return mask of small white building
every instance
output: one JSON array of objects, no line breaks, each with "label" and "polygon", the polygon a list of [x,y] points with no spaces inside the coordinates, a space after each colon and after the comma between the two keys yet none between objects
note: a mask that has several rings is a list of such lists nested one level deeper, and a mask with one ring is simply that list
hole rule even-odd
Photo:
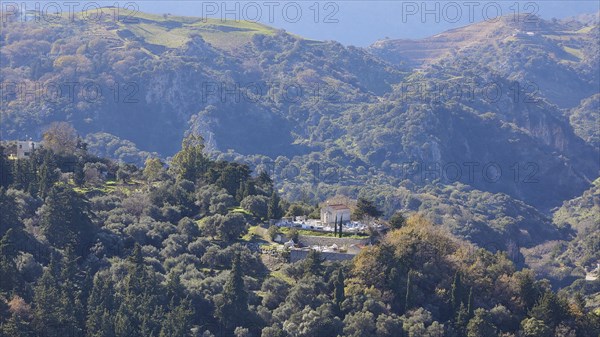
[{"label": "small white building", "polygon": [[346,205],[342,204],[328,204],[321,209],[321,221],[323,225],[334,224],[337,218],[337,222],[342,221],[344,224],[350,221],[351,214],[350,210]]},{"label": "small white building", "polygon": [[24,159],[28,158],[35,149],[41,148],[41,144],[40,142],[28,141],[17,141],[16,150],[16,155],[17,159]]}]

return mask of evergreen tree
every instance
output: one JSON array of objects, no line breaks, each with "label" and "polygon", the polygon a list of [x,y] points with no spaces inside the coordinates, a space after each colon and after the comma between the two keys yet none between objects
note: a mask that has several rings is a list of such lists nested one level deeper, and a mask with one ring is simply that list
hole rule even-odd
[{"label": "evergreen tree", "polygon": [[401,212],[395,212],[392,216],[389,221],[391,228],[396,229],[402,228],[405,224],[406,223],[406,219],[405,218]]},{"label": "evergreen tree", "polygon": [[231,272],[224,286],[222,295],[217,299],[216,308],[216,315],[223,327],[227,331],[233,331],[234,328],[238,326],[243,326],[248,316],[248,294],[245,288],[242,269],[240,265],[240,256],[237,254],[234,258]]},{"label": "evergreen tree", "polygon": [[180,275],[175,273],[170,276],[166,285],[166,290],[167,298],[175,305],[179,305],[180,302],[186,297],[185,292],[185,287],[181,284],[180,279]]},{"label": "evergreen tree", "polygon": [[34,300],[35,306],[33,316],[33,324],[38,334],[50,337],[63,337],[63,332],[61,326],[62,319],[61,314],[62,310],[61,306],[62,302],[59,278],[59,268],[53,256],[50,263],[43,273],[34,289]]},{"label": "evergreen tree", "polygon": [[[41,335],[36,334],[32,327],[30,322],[23,317],[15,314],[12,314],[8,320],[2,324],[0,324],[0,336],[13,337],[36,337]],[[44,334],[40,336],[48,336]]]},{"label": "evergreen tree", "polygon": [[50,151],[44,151],[44,157],[43,162],[41,166],[38,171],[38,195],[43,198],[45,197],[50,189],[58,179],[56,172],[56,164]]},{"label": "evergreen tree", "polygon": [[337,271],[335,282],[334,280],[334,301],[336,305],[337,312],[341,315],[341,305],[344,300],[345,300],[345,277],[343,272],[341,268]]},{"label": "evergreen tree", "polygon": [[119,295],[120,305],[115,316],[115,335],[118,337],[136,337],[155,336],[159,334],[161,328],[160,324],[164,319],[164,312],[160,304],[159,294],[162,294],[162,290],[152,272],[145,266],[143,257],[140,246],[136,244],[131,256],[128,259],[129,264],[128,273],[124,280],[124,291]]},{"label": "evergreen tree", "polygon": [[553,329],[555,327],[564,319],[566,318],[566,311],[557,296],[551,291],[546,291],[538,301],[534,307],[530,311],[530,316],[536,319],[543,321],[547,325]]},{"label": "evergreen tree", "polygon": [[467,325],[469,321],[469,315],[467,309],[464,304],[464,303],[461,302],[455,316],[455,327],[458,332],[459,332],[459,336],[463,336],[467,333],[466,332]]},{"label": "evergreen tree", "polygon": [[334,236],[337,237],[338,233],[338,222],[337,213],[335,218],[334,225]]},{"label": "evergreen tree", "polygon": [[175,300],[171,300],[169,307],[169,312],[165,315],[165,319],[160,332],[160,337],[175,337],[186,336],[188,335],[192,325],[192,320],[194,313],[190,300],[188,298],[181,300],[179,304],[175,304]]},{"label": "evergreen tree", "polygon": [[473,305],[473,287],[470,287],[469,292],[467,303],[467,309],[469,316],[469,317],[473,317],[474,310]]},{"label": "evergreen tree", "polygon": [[[208,179],[207,183],[212,183],[226,190],[229,195],[235,195],[241,181],[248,182],[250,175],[250,169],[246,164],[218,162],[213,164],[212,164],[207,174]],[[247,190],[248,196],[251,192],[251,190]]]},{"label": "evergreen tree", "polygon": [[4,147],[0,145],[0,188],[8,188],[13,182],[13,174],[12,170],[13,170],[12,166],[5,152],[6,151]]},{"label": "evergreen tree", "polygon": [[458,271],[455,275],[451,291],[451,305],[454,311],[460,308],[461,304],[464,304],[464,288],[462,284],[461,277],[459,272]]},{"label": "evergreen tree", "polygon": [[258,185],[265,191],[268,193],[272,192],[273,186],[273,182],[271,178],[267,172],[263,170],[259,174],[256,180]]},{"label": "evergreen tree", "polygon": [[18,212],[18,207],[16,201],[11,197],[7,195],[6,188],[0,187],[0,236],[4,236],[9,229],[20,229],[21,225]]},{"label": "evergreen tree", "polygon": [[470,320],[467,326],[467,337],[481,337],[496,336],[496,327],[492,324],[490,320],[489,313],[483,309],[477,309],[475,312],[475,316]]},{"label": "evergreen tree", "polygon": [[190,134],[182,141],[182,148],[173,158],[170,166],[179,180],[187,180],[195,182],[207,172],[210,161],[204,154],[204,139],[198,134]]},{"label": "evergreen tree", "polygon": [[524,306],[527,311],[533,307],[540,296],[540,293],[536,286],[534,277],[531,271],[526,270],[518,274],[517,283],[518,290]]},{"label": "evergreen tree", "polygon": [[35,196],[39,190],[38,171],[37,155],[31,155],[27,161],[25,165],[27,174],[27,187],[26,189],[30,195]]},{"label": "evergreen tree", "polygon": [[405,302],[405,311],[407,311],[411,308],[412,308],[412,270],[409,270],[407,275],[406,290],[406,294],[404,304]]},{"label": "evergreen tree", "polygon": [[247,180],[245,184],[244,194],[244,198],[252,195],[256,195],[257,194],[256,187],[253,181],[249,180]]},{"label": "evergreen tree", "polygon": [[75,164],[74,168],[73,169],[73,180],[76,186],[81,186],[84,184],[85,180],[84,168],[84,164],[82,160],[78,160]]},{"label": "evergreen tree", "polygon": [[71,247],[68,247],[62,263],[62,267],[59,280],[60,284],[60,319],[61,329],[74,335],[81,335],[84,329],[85,315],[84,309],[79,296],[81,291],[81,283],[78,279],[77,274],[78,269],[77,260]]},{"label": "evergreen tree", "polygon": [[96,274],[92,290],[88,299],[88,312],[86,324],[87,334],[88,337],[111,337],[115,335],[114,328],[115,323],[113,318],[115,310],[114,287],[110,278],[111,277],[104,277],[100,274]]},{"label": "evergreen tree", "polygon": [[12,172],[13,181],[11,186],[16,189],[24,190],[28,190],[30,180],[28,174],[28,165],[26,165],[27,161],[23,159],[18,159],[14,160],[13,159]]},{"label": "evergreen tree", "polygon": [[388,278],[388,287],[392,292],[394,296],[391,304],[392,310],[396,313],[401,314],[405,309],[405,303],[407,292],[405,288],[407,282],[403,279],[398,267],[392,267],[389,273]]},{"label": "evergreen tree", "polygon": [[239,187],[237,191],[235,196],[236,200],[238,203],[242,201],[245,198],[246,194],[246,186],[243,181],[240,181]]},{"label": "evergreen tree", "polygon": [[15,261],[17,254],[15,243],[15,233],[13,229],[9,229],[0,241],[0,293],[3,292],[9,293],[13,290],[18,287],[21,282],[20,281],[18,270]]},{"label": "evergreen tree", "polygon": [[354,213],[356,219],[362,219],[366,216],[370,216],[374,218],[380,217],[383,213],[379,210],[377,208],[373,202],[364,198],[358,198],[356,206]]},{"label": "evergreen tree", "polygon": [[69,245],[79,248],[78,251],[83,251],[91,240],[93,236],[93,225],[90,218],[91,214],[87,200],[78,194],[69,187],[63,184],[58,184],[51,188],[42,211],[42,230],[49,242],[56,247],[60,248],[64,248]]},{"label": "evergreen tree", "polygon": [[340,218],[338,234],[339,237],[342,238],[343,230],[343,216],[340,217]]},{"label": "evergreen tree", "polygon": [[267,218],[270,219],[279,219],[283,216],[281,208],[279,204],[280,200],[279,196],[275,190],[273,190],[269,201],[268,206]]},{"label": "evergreen tree", "polygon": [[303,268],[305,276],[310,275],[320,276],[322,269],[322,265],[323,259],[322,261],[321,254],[317,250],[311,249],[308,253],[306,257],[303,262]]}]

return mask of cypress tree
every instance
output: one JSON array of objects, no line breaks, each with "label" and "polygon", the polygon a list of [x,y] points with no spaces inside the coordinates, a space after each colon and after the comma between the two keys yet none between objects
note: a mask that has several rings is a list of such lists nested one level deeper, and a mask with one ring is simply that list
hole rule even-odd
[{"label": "cypress tree", "polygon": [[345,277],[343,272],[341,268],[339,268],[337,273],[336,278],[334,282],[334,286],[335,290],[334,295],[334,300],[336,304],[336,310],[337,308],[339,314],[341,315],[342,311],[341,310],[341,305],[342,303],[345,299]]},{"label": "cypress tree", "polygon": [[404,287],[406,284],[402,279],[399,271],[397,267],[392,267],[388,276],[388,287],[392,292],[394,296],[391,304],[393,312],[401,314],[404,311],[405,307],[406,291]]},{"label": "cypress tree", "polygon": [[274,188],[273,190],[268,204],[268,208],[267,217],[269,219],[279,219],[282,217],[282,213],[281,209],[279,205],[280,199],[277,193],[276,192]]},{"label": "cypress tree", "polygon": [[339,229],[338,233],[340,238],[342,238],[343,224],[343,214],[340,218]]},{"label": "cypress tree", "polygon": [[30,195],[36,196],[39,189],[38,172],[38,164],[36,158],[38,156],[32,155],[26,162],[27,186],[27,190]]},{"label": "cypress tree", "polygon": [[412,270],[409,270],[407,274],[406,292],[405,301],[405,312],[409,310],[412,306]]},{"label": "cypress tree", "polygon": [[248,293],[246,292],[243,277],[243,273],[240,264],[240,257],[238,253],[234,258],[231,272],[224,286],[222,296],[217,300],[216,307],[216,315],[224,328],[228,331],[233,331],[234,328],[238,326],[243,326],[245,318],[248,318]]},{"label": "cypress tree", "polygon": [[469,317],[473,317],[474,310],[473,305],[473,289],[474,288],[470,287],[468,298],[467,306],[467,310],[469,315]]},{"label": "cypress tree", "polygon": [[43,162],[38,172],[38,193],[40,197],[44,198],[47,194],[50,189],[53,185],[58,179],[55,173],[56,165],[50,152],[46,150]]},{"label": "cypress tree", "polygon": [[456,311],[460,308],[460,305],[464,303],[464,293],[463,286],[461,281],[461,277],[459,272],[456,272],[454,280],[452,285],[451,296],[451,301],[452,309]]},{"label": "cypress tree", "polygon": [[244,193],[244,197],[255,195],[257,194],[255,185],[252,181],[248,180],[247,179]]},{"label": "cypress tree", "polygon": [[84,184],[85,180],[84,169],[84,165],[82,161],[78,160],[75,165],[73,171],[73,180],[76,186],[81,186]]},{"label": "cypress tree", "polygon": [[245,195],[245,185],[242,180],[241,182],[240,180],[240,184],[237,191],[236,190],[236,195],[235,197],[237,202],[241,202],[244,199]]},{"label": "cypress tree", "polygon": [[465,336],[466,334],[466,328],[469,321],[469,315],[464,303],[461,302],[459,307],[456,313],[455,320],[455,326],[460,336]]},{"label": "cypress tree", "polygon": [[338,222],[337,214],[336,215],[334,223],[334,236],[337,237],[338,232],[337,225],[338,227],[337,220]]}]

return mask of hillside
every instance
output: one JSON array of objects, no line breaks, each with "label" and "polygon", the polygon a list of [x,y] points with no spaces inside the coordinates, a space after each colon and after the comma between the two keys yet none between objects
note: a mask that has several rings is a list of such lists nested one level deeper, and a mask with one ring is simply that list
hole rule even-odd
[{"label": "hillside", "polygon": [[[213,21],[196,18],[139,14],[134,20],[89,22],[9,22],[1,33],[0,61],[3,82],[2,133],[7,139],[38,138],[49,122],[67,120],[76,127],[94,153],[141,165],[149,156],[171,157],[178,149],[185,132],[199,133],[205,138],[208,151],[216,158],[248,163],[254,170],[267,169],[284,195],[291,200],[320,201],[340,193],[353,197],[367,193],[377,198],[388,217],[397,209],[419,210],[419,203],[428,205],[428,186],[437,184],[466,196],[441,203],[458,209],[471,207],[476,199],[484,210],[455,219],[439,216],[436,221],[483,246],[495,231],[502,233],[500,246],[523,239],[520,232],[504,228],[545,228],[535,242],[557,238],[556,229],[545,219],[551,209],[587,190],[599,173],[599,148],[586,136],[593,113],[573,113],[574,132],[565,111],[555,106],[561,95],[586,98],[594,93],[595,45],[591,42],[598,27],[539,20],[534,27],[504,22],[477,24],[431,37],[429,49],[434,54],[444,50],[443,43],[457,46],[450,57],[425,56],[419,70],[393,41],[384,41],[369,49],[345,47],[338,43],[308,40],[258,24]],[[519,217],[505,209],[492,211],[505,202],[524,212]],[[536,30],[533,37],[512,36],[517,28],[523,31]],[[583,56],[577,59],[565,50],[577,47]],[[529,80],[539,84],[539,91],[523,85]],[[407,203],[402,193],[412,194],[417,203]],[[446,200],[445,193],[435,189],[429,192]],[[569,83],[569,89],[555,89],[556,83]],[[71,83],[77,83],[74,95],[68,95]],[[492,224],[496,217],[508,219],[499,225]],[[34,90],[37,95],[26,95],[22,88]],[[500,95],[490,94],[490,88],[499,88]],[[479,228],[461,229],[474,222]],[[385,55],[398,55],[406,63]],[[94,88],[100,88],[101,95],[94,95]],[[405,193],[389,186],[406,188]],[[562,78],[541,78],[549,74]],[[545,59],[542,69],[538,56]]]},{"label": "hillside", "polygon": [[[231,337],[600,337],[600,280],[593,269],[600,263],[600,57],[598,15],[584,15],[563,21],[524,17],[472,24],[417,41],[385,39],[367,48],[347,47],[335,41],[315,41],[261,24],[127,12],[93,21],[81,15],[36,21],[34,11],[3,17],[0,46],[0,336],[15,337]],[[332,233],[318,215],[340,222]]]},{"label": "hillside", "polygon": [[[566,234],[562,240],[555,240],[528,247],[522,251],[527,265],[539,274],[553,281],[556,286],[563,287],[571,285],[571,291],[581,291],[595,297],[599,295],[593,284],[589,287],[581,285],[591,280],[584,280],[588,275],[592,275],[600,260],[600,252],[598,248],[600,244],[600,180],[596,180],[591,188],[578,197],[565,201],[561,207],[555,210],[552,220],[561,231]],[[598,305],[597,297],[593,302]]]},{"label": "hillside", "polygon": [[[109,19],[96,23],[86,21],[71,23],[65,18],[61,23],[50,24],[43,22],[10,22],[2,32],[1,59],[4,89],[2,129],[6,138],[13,139],[40,135],[45,124],[53,120],[68,120],[85,134],[102,131],[136,144],[141,150],[158,152],[165,156],[174,154],[193,117],[200,114],[203,120],[196,126],[215,136],[213,141],[221,149],[232,148],[242,153],[260,153],[274,156],[287,153],[297,134],[304,136],[309,132],[304,124],[306,120],[319,119],[320,115],[342,110],[343,104],[373,100],[376,95],[390,90],[390,85],[399,81],[402,73],[362,50],[344,47],[337,43],[305,40],[258,24],[204,22],[196,18],[154,16],[142,13],[134,20],[123,22]],[[228,136],[231,131],[229,118],[254,130],[252,141],[241,141]],[[21,86],[38,92],[35,97],[20,94]],[[67,95],[68,84],[77,83],[73,97]],[[277,143],[270,141],[267,135],[279,138]],[[99,88],[103,93],[97,97],[93,89]],[[210,113],[218,113],[219,120],[214,120]],[[56,94],[56,85],[63,91]],[[29,53],[34,48],[38,53]]]},{"label": "hillside", "polygon": [[540,94],[561,108],[570,108],[576,106],[582,100],[596,93],[600,79],[598,70],[600,56],[598,42],[600,35],[597,21],[578,22],[573,19],[566,21],[548,21],[535,17],[524,16],[520,17],[508,16],[496,21],[483,22],[452,30],[421,40],[382,40],[373,44],[368,50],[391,62],[401,61],[420,68],[439,63],[446,64],[459,63],[467,70],[499,74],[511,80],[517,81],[530,93]]},{"label": "hillside", "polygon": [[[313,249],[302,261],[288,262],[289,249],[257,234],[270,214],[285,214],[293,205],[279,198],[268,176],[250,177],[248,167],[236,163],[212,160],[203,154],[204,145],[196,135],[188,136],[168,169],[158,160],[150,160],[144,169],[91,155],[80,142],[67,147],[64,141],[78,136],[65,124],[55,124],[46,134],[46,148],[34,152],[28,159],[10,159],[0,147],[0,276],[0,335],[8,337],[32,337],[97,336],[132,337],[161,336],[186,337],[242,336],[287,337],[342,336],[347,337],[391,337],[414,334],[454,337],[477,334],[487,337],[496,333],[535,336],[536,331],[565,331],[585,337],[595,337],[600,331],[599,316],[578,295],[558,293],[529,269],[519,270],[507,254],[480,249],[456,237],[417,214],[407,218],[404,225],[376,238],[376,244],[366,246],[350,261],[325,261],[322,254]],[[239,185],[254,186],[243,194],[233,193]],[[16,167],[10,173],[5,170],[8,165]],[[54,136],[68,134],[68,139]]]},{"label": "hillside", "polygon": [[596,94],[581,101],[581,103],[570,111],[569,116],[570,121],[577,135],[596,148],[600,147],[600,126],[600,114],[597,112],[600,111],[600,94]]}]

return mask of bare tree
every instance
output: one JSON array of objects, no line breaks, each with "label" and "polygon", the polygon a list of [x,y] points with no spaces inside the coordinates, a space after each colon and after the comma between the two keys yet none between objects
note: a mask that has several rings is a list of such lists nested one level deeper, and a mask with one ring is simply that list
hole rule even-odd
[{"label": "bare tree", "polygon": [[75,152],[78,142],[78,136],[76,131],[71,124],[64,122],[53,122],[43,134],[44,146],[49,149],[58,154],[71,154]]}]

